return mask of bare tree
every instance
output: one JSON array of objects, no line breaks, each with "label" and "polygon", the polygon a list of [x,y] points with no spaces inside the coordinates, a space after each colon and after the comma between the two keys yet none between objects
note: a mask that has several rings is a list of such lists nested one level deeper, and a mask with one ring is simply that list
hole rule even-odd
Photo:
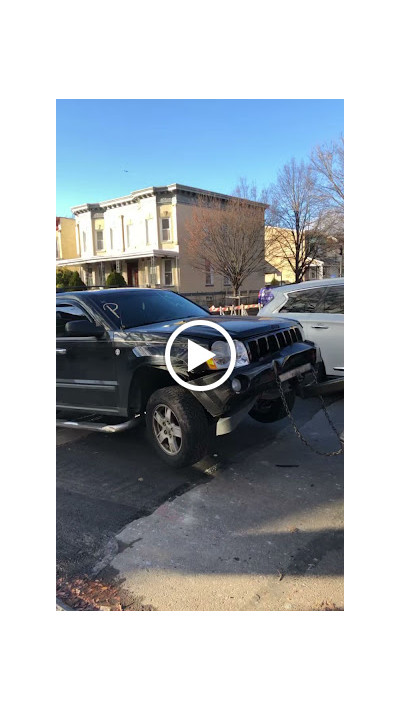
[{"label": "bare tree", "polygon": [[342,212],[344,211],[344,139],[342,135],[339,140],[321,146],[317,146],[312,153],[311,160],[312,167],[318,179],[317,187],[321,196],[326,198],[329,204],[333,205]]},{"label": "bare tree", "polygon": [[187,223],[188,239],[187,245],[189,258],[194,267],[206,273],[211,269],[229,280],[232,286],[234,295],[237,295],[245,279],[255,272],[265,272],[264,231],[265,226],[264,215],[266,205],[254,202],[241,196],[237,196],[224,200],[212,196],[199,198],[197,205],[193,212],[191,220]]},{"label": "bare tree", "polygon": [[327,231],[324,222],[324,207],[318,194],[316,184],[316,179],[311,165],[291,159],[278,174],[277,182],[268,191],[270,205],[267,215],[268,227],[266,231],[266,255],[278,269],[285,264],[290,266],[296,283],[302,281],[308,267],[312,266],[323,254],[326,240]]},{"label": "bare tree", "polygon": [[325,209],[325,227],[330,237],[324,259],[326,265],[332,264],[338,267],[339,275],[343,275],[344,245],[344,139],[342,135],[338,140],[317,147],[312,151],[311,162],[316,182],[317,192]]},{"label": "bare tree", "polygon": [[259,191],[255,182],[249,184],[246,177],[240,177],[238,182],[232,193],[233,196],[241,198],[244,200],[247,200],[255,202],[262,202],[265,206],[266,190]]},{"label": "bare tree", "polygon": [[326,220],[330,222],[330,229],[331,233],[340,238],[343,234],[344,218],[344,140],[342,135],[338,140],[321,146],[317,146],[313,151],[311,157],[311,163],[316,183],[316,191],[324,206],[326,213]]}]

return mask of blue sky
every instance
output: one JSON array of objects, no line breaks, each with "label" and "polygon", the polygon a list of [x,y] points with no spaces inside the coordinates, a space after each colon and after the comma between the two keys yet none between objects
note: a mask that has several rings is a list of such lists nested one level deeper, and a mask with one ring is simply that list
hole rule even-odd
[{"label": "blue sky", "polygon": [[70,207],[86,202],[95,202],[118,197],[147,186],[179,183],[230,194],[242,175],[259,187],[266,187],[275,180],[279,168],[293,156],[299,159],[307,157],[314,145],[337,138],[343,130],[343,100],[58,100],[57,108],[57,216],[71,216]]}]

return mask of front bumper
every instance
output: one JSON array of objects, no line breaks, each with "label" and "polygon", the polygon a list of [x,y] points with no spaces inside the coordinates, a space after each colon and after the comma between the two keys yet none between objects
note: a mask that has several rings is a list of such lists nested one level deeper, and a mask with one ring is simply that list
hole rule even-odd
[{"label": "front bumper", "polygon": [[[275,370],[275,363],[285,389],[290,388],[297,377],[302,366],[311,366],[315,364],[317,356],[317,351],[314,345],[304,342],[300,342],[284,348],[261,362],[251,363],[247,366],[235,369],[227,381],[214,389],[205,392],[191,391],[193,395],[213,418],[230,417],[242,410],[246,415],[246,406],[248,412],[260,394],[267,392],[271,399],[279,399],[279,391],[276,383]],[[221,376],[221,371],[217,371],[198,378],[194,381],[196,385],[205,385],[217,381]],[[235,378],[241,381],[242,388],[239,393],[234,392],[231,381]],[[294,371],[291,376],[290,371]]]}]

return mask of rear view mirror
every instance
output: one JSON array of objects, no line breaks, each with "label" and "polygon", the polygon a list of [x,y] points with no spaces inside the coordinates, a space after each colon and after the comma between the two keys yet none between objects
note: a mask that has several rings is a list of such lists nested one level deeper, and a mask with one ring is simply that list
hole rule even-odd
[{"label": "rear view mirror", "polygon": [[93,323],[85,319],[80,320],[70,321],[65,325],[65,332],[70,336],[83,337],[87,337],[92,336],[99,337],[104,334],[105,330],[103,326],[97,326]]}]

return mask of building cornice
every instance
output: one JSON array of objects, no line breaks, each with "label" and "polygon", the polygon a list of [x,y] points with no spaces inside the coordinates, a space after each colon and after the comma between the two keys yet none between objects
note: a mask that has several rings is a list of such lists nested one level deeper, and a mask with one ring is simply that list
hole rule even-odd
[{"label": "building cornice", "polygon": [[172,184],[165,187],[168,192],[174,192],[178,194],[188,194],[192,196],[202,196],[220,200],[222,201],[239,200],[251,204],[257,205],[265,209],[269,206],[264,203],[221,193],[179,184]]},{"label": "building cornice", "polygon": [[102,210],[106,210],[110,208],[114,208],[123,206],[127,204],[133,204],[134,200],[131,193],[130,195],[120,197],[100,202],[99,205]]},{"label": "building cornice", "polygon": [[154,197],[159,201],[167,196],[176,197],[178,202],[193,202],[200,197],[207,197],[225,202],[231,200],[241,200],[249,204],[258,206],[266,209],[268,205],[261,202],[246,199],[211,191],[175,183],[164,186],[152,186],[132,192],[128,195],[96,203],[88,203],[77,206],[71,208],[71,212],[75,215],[91,212],[91,213],[124,206],[125,205],[137,203],[142,199]]},{"label": "building cornice", "polygon": [[101,211],[102,211],[101,204],[102,203],[88,203],[77,206],[71,207],[71,212],[75,215],[82,214],[86,212]]}]

